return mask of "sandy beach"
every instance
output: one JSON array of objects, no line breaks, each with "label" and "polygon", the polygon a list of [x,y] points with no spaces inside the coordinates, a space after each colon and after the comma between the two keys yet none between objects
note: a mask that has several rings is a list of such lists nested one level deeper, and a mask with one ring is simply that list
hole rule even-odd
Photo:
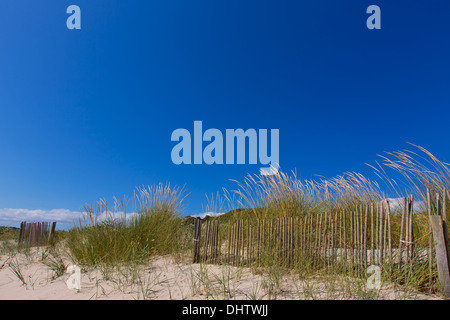
[{"label": "sandy beach", "polygon": [[188,259],[176,259],[170,256],[157,257],[149,261],[148,265],[143,265],[114,267],[102,266],[87,270],[81,269],[81,281],[79,290],[69,289],[66,282],[72,274],[65,273],[57,277],[53,261],[59,256],[65,267],[72,265],[70,257],[61,248],[57,256],[44,247],[17,252],[3,253],[0,259],[0,300],[110,300],[172,299],[219,300],[278,299],[282,300],[327,299],[339,300],[356,299],[441,299],[437,296],[414,292],[386,284],[378,291],[367,290],[362,282],[355,279],[328,279],[313,277],[302,279],[295,275],[283,275],[280,279],[272,274],[267,274],[246,268],[222,265],[191,264]]}]

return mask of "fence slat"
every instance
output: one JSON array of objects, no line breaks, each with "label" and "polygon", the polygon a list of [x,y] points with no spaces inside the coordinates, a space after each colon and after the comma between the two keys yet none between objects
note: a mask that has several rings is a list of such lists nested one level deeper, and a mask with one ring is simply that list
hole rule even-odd
[{"label": "fence slat", "polygon": [[56,222],[52,222],[52,227],[49,232],[49,222],[39,222],[27,223],[26,221],[22,221],[20,225],[18,244],[22,245],[41,246],[46,245],[51,241],[53,237],[55,232]]},{"label": "fence slat", "polygon": [[[202,223],[200,219],[194,220],[194,237],[193,262],[206,261],[210,263],[226,263],[243,266],[252,265],[262,266],[267,261],[266,254],[274,254],[282,265],[291,266],[302,263],[303,259],[310,258],[311,267],[329,270],[345,261],[342,270],[355,271],[360,275],[369,264],[379,264],[388,263],[386,270],[392,275],[393,268],[398,268],[399,274],[394,281],[403,281],[418,260],[414,258],[420,255],[420,263],[428,258],[429,268],[429,289],[433,288],[433,275],[438,271],[440,280],[443,270],[439,271],[433,263],[434,249],[438,250],[438,241],[441,248],[448,248],[441,244],[436,230],[431,221],[435,216],[441,219],[442,229],[446,231],[449,191],[444,189],[444,194],[432,194],[428,189],[427,193],[429,222],[429,243],[415,242],[414,227],[417,233],[416,219],[413,208],[414,197],[410,195],[402,199],[401,217],[391,217],[390,203],[387,199],[375,202],[333,209],[319,213],[308,212],[300,216],[281,216],[277,218],[266,219],[249,217],[244,219],[241,217],[235,220],[230,219],[221,231],[221,219],[208,219]],[[22,222],[18,242],[42,243],[50,240],[55,225],[49,222],[33,223]],[[444,255],[435,251],[440,263],[444,257],[447,261],[447,269],[450,262],[450,255],[447,250]],[[448,243],[448,235],[442,230],[443,243]],[[427,255],[419,254],[428,249]]]},{"label": "fence slat", "polygon": [[435,245],[437,265],[440,283],[442,292],[446,297],[450,297],[450,277],[448,260],[447,253],[447,248],[449,244],[445,243],[443,226],[442,223],[441,216],[435,215],[430,217],[430,222],[433,232],[433,236]]}]

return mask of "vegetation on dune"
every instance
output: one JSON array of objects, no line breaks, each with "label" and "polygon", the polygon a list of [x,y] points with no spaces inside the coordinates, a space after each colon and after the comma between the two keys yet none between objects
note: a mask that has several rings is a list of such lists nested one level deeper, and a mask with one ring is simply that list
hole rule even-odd
[{"label": "vegetation on dune", "polygon": [[[424,148],[415,146],[418,152],[404,151],[387,153],[381,157],[382,161],[371,167],[375,170],[376,179],[369,179],[358,173],[351,172],[329,179],[299,180],[295,172],[287,173],[281,172],[271,176],[249,175],[241,182],[236,181],[236,190],[224,192],[208,199],[207,211],[228,213],[215,217],[208,217],[204,220],[218,220],[221,226],[220,231],[221,236],[229,233],[228,227],[238,219],[252,220],[285,218],[355,210],[357,206],[372,204],[387,198],[398,198],[413,194],[415,201],[423,202],[424,212],[415,212],[413,225],[415,246],[420,249],[428,246],[429,225],[427,203],[434,211],[437,204],[434,195],[450,189],[450,165],[439,160]],[[145,264],[154,256],[170,254],[179,257],[192,255],[193,218],[181,216],[183,201],[187,195],[184,188],[172,187],[168,184],[137,188],[130,205],[128,199],[115,199],[112,207],[103,199],[94,206],[85,205],[83,218],[70,231],[57,233],[56,242],[63,240],[74,262],[79,265],[92,267],[108,265],[113,266],[124,264]],[[330,264],[325,261],[318,261],[309,256],[300,257],[295,264],[288,263],[275,249],[262,254],[261,264],[251,266],[253,273],[267,275],[267,290],[275,292],[283,276],[294,273],[297,277],[347,279],[367,279],[365,271],[341,262]],[[384,281],[422,290],[437,290],[436,274],[430,276],[428,263],[418,256],[406,269],[395,266],[393,273],[392,266],[382,266]],[[400,238],[401,214],[392,214],[390,222],[392,227],[392,243],[399,244]],[[0,240],[18,239],[19,230],[0,227]],[[58,259],[48,263],[58,271],[63,270]],[[374,298],[372,293],[368,293],[358,287],[363,297]],[[431,190],[432,197],[428,199],[427,190]]]},{"label": "vegetation on dune", "polygon": [[[294,217],[306,214],[315,214],[337,210],[354,210],[357,206],[376,202],[387,198],[379,184],[388,184],[390,194],[399,197],[413,194],[415,199],[426,200],[426,189],[430,188],[434,192],[450,189],[450,171],[448,165],[440,161],[424,148],[417,147],[422,154],[406,151],[389,153],[382,157],[383,163],[377,167],[372,166],[379,180],[371,180],[358,173],[351,172],[329,179],[307,180],[299,180],[294,172],[287,174],[283,172],[271,176],[249,175],[241,182],[236,181],[238,187],[232,191],[224,190],[223,194],[208,199],[208,211],[223,212],[227,209],[228,213],[215,218],[222,222],[227,222],[243,218],[271,219],[281,217]],[[132,261],[143,261],[152,255],[174,253],[190,248],[192,235],[192,219],[184,219],[181,215],[181,205],[186,196],[184,189],[161,185],[145,188],[138,188],[133,200],[135,204],[135,213],[126,215],[127,199],[116,200],[113,207],[109,208],[107,202],[102,200],[94,207],[85,205],[83,221],[69,232],[68,245],[77,262],[90,264]],[[427,212],[416,213],[414,227],[417,242],[425,241],[428,231]],[[398,181],[392,180],[384,169],[389,168],[401,173],[405,179]],[[393,226],[400,224],[400,217],[393,214],[392,221]],[[397,242],[400,235],[393,233],[393,241]]]},{"label": "vegetation on dune", "polygon": [[[271,220],[290,217],[301,217],[307,214],[317,215],[327,212],[354,212],[358,206],[370,205],[388,198],[399,198],[413,195],[416,202],[422,202],[422,211],[415,210],[412,227],[414,231],[414,244],[417,251],[415,258],[406,266],[381,265],[384,281],[397,283],[417,289],[438,292],[439,288],[436,272],[430,273],[428,262],[423,256],[424,248],[428,248],[430,231],[427,206],[428,202],[427,190],[431,190],[430,205],[432,211],[436,212],[436,193],[443,195],[445,191],[450,189],[450,172],[449,165],[439,160],[424,148],[415,146],[419,151],[403,151],[386,153],[381,163],[371,167],[375,170],[376,179],[368,179],[359,173],[351,172],[329,179],[299,180],[294,172],[289,174],[282,172],[272,176],[250,175],[241,182],[235,181],[238,187],[231,192],[225,190],[223,196],[227,200],[223,203],[218,196],[213,199],[211,207],[223,205],[246,209],[233,212],[229,217],[219,216],[217,220],[227,222],[240,219],[258,219]],[[261,260],[254,269],[283,274],[294,271],[305,276],[318,276],[341,275],[366,278],[365,269],[355,268],[345,263],[334,263],[330,266],[326,261],[322,261],[303,255],[294,265],[287,264],[276,248],[263,253]],[[391,219],[393,249],[397,248],[400,241],[401,214],[392,214]],[[221,228],[221,238],[226,239],[230,233],[233,233],[232,224],[224,223]],[[447,225],[450,220],[447,213]],[[382,188],[383,184],[389,188]],[[219,212],[224,211],[220,207]],[[436,270],[435,264],[432,270]]]},{"label": "vegetation on dune", "polygon": [[184,190],[160,184],[152,187],[138,189],[134,199],[137,203],[136,212],[126,215],[127,201],[116,201],[113,208],[109,208],[106,201],[100,201],[96,207],[86,206],[84,219],[79,221],[79,225],[74,228],[69,232],[67,244],[76,262],[82,265],[146,262],[150,256],[182,252],[187,244],[188,229],[183,225],[183,220],[180,216],[181,203],[185,196]]},{"label": "vegetation on dune", "polygon": [[[381,156],[382,163],[375,166],[370,165],[375,171],[376,179],[369,179],[361,174],[354,172],[347,172],[342,175],[328,179],[323,178],[315,180],[299,180],[295,172],[288,173],[280,172],[276,175],[269,176],[257,175],[248,175],[242,182],[236,181],[237,189],[232,191],[224,190],[221,200],[219,195],[209,200],[217,211],[223,211],[224,209],[247,208],[238,212],[233,213],[235,217],[243,217],[252,216],[256,218],[269,218],[301,216],[306,213],[321,213],[339,209],[354,210],[355,206],[372,203],[389,198],[398,198],[413,194],[415,201],[427,202],[427,188],[432,192],[431,207],[435,208],[434,194],[438,193],[443,194],[445,190],[450,190],[450,172],[449,165],[439,160],[427,150],[418,146],[414,146],[422,153],[410,151],[387,152],[385,156]],[[387,174],[386,169],[392,170],[391,175]],[[395,180],[392,176],[397,175],[401,176]],[[427,206],[422,205],[424,212]]]},{"label": "vegetation on dune", "polygon": [[19,229],[14,227],[10,227],[0,226],[0,241],[13,240],[18,240],[19,236]]}]

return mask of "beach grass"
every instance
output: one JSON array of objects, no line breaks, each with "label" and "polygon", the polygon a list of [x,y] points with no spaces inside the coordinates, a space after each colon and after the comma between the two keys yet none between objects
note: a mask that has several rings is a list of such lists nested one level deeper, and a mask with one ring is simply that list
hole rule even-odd
[{"label": "beach grass", "polygon": [[[391,286],[404,294],[394,298],[409,297],[417,292],[440,294],[437,272],[430,273],[428,262],[419,252],[429,245],[429,209],[434,212],[438,204],[434,196],[450,189],[450,170],[448,164],[439,160],[423,147],[414,146],[416,151],[389,152],[381,156],[382,162],[372,166],[375,177],[370,179],[356,172],[350,172],[328,179],[300,180],[295,172],[288,173],[280,172],[273,176],[249,175],[240,182],[235,180],[236,188],[208,198],[208,211],[229,213],[210,219],[217,219],[220,224],[221,243],[225,242],[232,224],[239,220],[255,223],[262,220],[273,221],[280,218],[300,218],[310,215],[314,217],[331,212],[352,211],[361,206],[368,206],[388,198],[399,198],[413,195],[415,200],[424,204],[423,210],[415,210],[413,225],[415,246],[417,253],[409,263],[399,265],[393,262],[379,264],[382,287]],[[169,255],[179,261],[191,262],[194,230],[193,220],[183,217],[183,201],[188,196],[184,188],[172,187],[167,183],[153,186],[137,188],[130,202],[127,198],[115,199],[111,205],[105,199],[83,207],[83,216],[71,230],[59,233],[50,247],[54,247],[56,243],[63,243],[74,264],[87,268],[97,268],[106,280],[121,273],[124,283],[140,283],[141,296],[149,298],[153,296],[152,285],[159,282],[156,276],[143,280],[139,272],[154,258]],[[343,259],[332,262],[310,254],[299,255],[294,261],[288,261],[275,246],[271,245],[263,249],[257,262],[233,265],[225,259],[219,260],[221,273],[209,273],[207,263],[192,264],[189,285],[193,295],[205,292],[213,292],[227,299],[237,295],[236,288],[244,269],[261,278],[244,295],[249,299],[276,299],[283,295],[286,279],[296,279],[298,297],[305,299],[314,299],[318,297],[333,299],[381,299],[381,290],[368,290],[367,283],[371,274],[361,266],[356,266]],[[53,272],[55,279],[63,274],[67,265],[54,251],[49,251],[43,262]],[[393,249],[397,250],[400,239],[401,214],[392,211],[391,220]],[[0,240],[17,240],[18,230],[0,230]],[[20,266],[11,258],[7,264],[16,277],[24,281]],[[428,196],[430,189],[433,197]],[[4,251],[11,250],[4,246]]]},{"label": "beach grass", "polygon": [[136,211],[126,215],[126,201],[116,201],[114,208],[109,208],[106,201],[101,201],[95,206],[85,206],[84,219],[79,221],[79,225],[71,229],[67,237],[67,245],[76,263],[93,266],[100,264],[143,263],[151,257],[156,255],[175,254],[185,251],[186,247],[189,228],[185,226],[180,214],[181,203],[185,195],[183,189],[160,184],[156,186],[138,189],[134,200],[137,204]]}]

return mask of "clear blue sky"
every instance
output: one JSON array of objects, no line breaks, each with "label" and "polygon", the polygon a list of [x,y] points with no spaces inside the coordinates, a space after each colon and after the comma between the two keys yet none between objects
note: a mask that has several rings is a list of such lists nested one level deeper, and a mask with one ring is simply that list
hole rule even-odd
[{"label": "clear blue sky", "polygon": [[[184,185],[191,194],[186,203],[186,214],[201,213],[207,195],[236,185],[228,179],[242,180],[247,173],[258,173],[260,165],[174,165],[171,160],[171,132],[179,127],[193,131],[193,120],[201,120],[205,129],[280,129],[280,164],[283,171],[296,169],[300,178],[312,178],[315,174],[331,177],[347,171],[372,172],[364,163],[373,163],[381,152],[407,148],[406,141],[422,145],[444,160],[450,161],[449,107],[450,103],[450,2],[442,0],[419,1],[347,0],[282,1],[248,0],[204,1],[22,0],[0,0],[0,208],[39,210],[64,209],[76,211],[85,203],[92,203],[101,197],[131,195],[136,186],[168,181],[177,185]],[[366,9],[371,3],[381,7],[382,30],[368,30]],[[82,11],[82,30],[68,30],[66,7],[77,4]],[[0,223],[16,225],[17,221],[0,215]]]}]

